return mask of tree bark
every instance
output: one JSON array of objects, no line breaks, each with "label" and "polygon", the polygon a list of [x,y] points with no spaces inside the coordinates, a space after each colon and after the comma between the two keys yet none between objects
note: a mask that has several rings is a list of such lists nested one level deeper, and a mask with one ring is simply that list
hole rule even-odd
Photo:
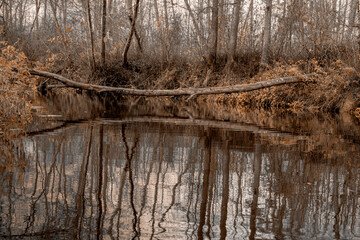
[{"label": "tree bark", "polygon": [[46,34],[48,28],[47,23],[47,0],[44,0],[44,4],[43,17],[43,22],[42,20],[43,28],[45,29],[43,29]]},{"label": "tree bark", "polygon": [[63,20],[63,27],[66,28],[67,24],[67,0],[63,0],[62,2],[62,6]]},{"label": "tree bark", "polygon": [[261,68],[263,69],[267,68],[267,67],[269,63],[269,54],[271,38],[271,24],[272,4],[272,0],[266,0],[265,16],[264,29],[263,44],[261,60]]},{"label": "tree bark", "polygon": [[106,61],[105,55],[105,51],[106,33],[106,28],[107,10],[107,0],[103,0],[103,3],[102,8],[103,6],[102,13],[102,35],[101,44],[101,67],[105,67]]},{"label": "tree bark", "polygon": [[218,24],[219,0],[213,0],[212,10],[211,29],[209,34],[208,57],[208,63],[212,71],[215,69],[216,60],[217,56],[218,34]]},{"label": "tree bark", "polygon": [[86,17],[87,20],[88,36],[90,39],[90,45],[89,60],[92,71],[94,71],[96,67],[95,56],[95,51],[94,34],[92,20],[90,6],[90,0],[84,0],[83,3],[84,10]]},{"label": "tree bark", "polygon": [[[31,75],[34,75],[53,79],[67,85],[63,87],[68,87],[99,92],[111,92],[126,95],[132,95],[153,97],[160,96],[181,96],[190,95],[190,98],[199,95],[221,94],[230,93],[236,93],[252,91],[265,88],[287,84],[301,82],[302,78],[296,76],[284,77],[273,79],[266,81],[259,82],[246,84],[241,84],[228,87],[220,87],[198,88],[189,88],[169,90],[150,90],[136,89],[117,87],[113,87],[90,84],[83,83],[74,81],[66,78],[59,75],[43,71],[33,69],[29,71]],[[309,78],[314,74],[308,74],[303,76],[303,78]]]},{"label": "tree bark", "polygon": [[113,26],[114,21],[113,20],[114,16],[113,5],[113,0],[109,0],[108,3],[107,25],[108,25],[109,38],[108,40],[109,44],[107,45],[112,46],[114,41]]},{"label": "tree bark", "polygon": [[230,68],[234,60],[235,54],[236,53],[237,41],[238,29],[240,17],[240,9],[242,1],[243,0],[235,0],[234,11],[234,15],[231,28],[230,37],[230,41],[229,46],[227,63],[227,67]]},{"label": "tree bark", "polygon": [[250,0],[249,6],[250,22],[249,31],[250,29],[249,38],[249,42],[251,53],[254,49],[254,18],[254,1],[252,0]]},{"label": "tree bark", "polygon": [[355,23],[356,15],[359,5],[359,0],[352,0],[351,3],[351,5],[349,17],[348,29],[346,34],[347,40],[351,40],[354,27]]},{"label": "tree bark", "polygon": [[164,10],[164,18],[165,26],[164,37],[165,43],[166,59],[167,57],[166,61],[169,62],[170,48],[170,44],[169,31],[170,27],[169,26],[168,9],[167,4],[167,0],[163,0]]}]

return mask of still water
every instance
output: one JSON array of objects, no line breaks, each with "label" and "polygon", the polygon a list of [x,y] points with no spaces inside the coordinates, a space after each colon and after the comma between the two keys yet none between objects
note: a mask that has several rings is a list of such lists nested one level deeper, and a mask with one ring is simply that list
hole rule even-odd
[{"label": "still water", "polygon": [[284,118],[266,120],[258,114],[235,114],[223,112],[221,116],[197,109],[201,116],[195,116],[189,107],[183,114],[168,110],[172,114],[155,114],[154,106],[143,108],[123,106],[119,111],[124,111],[128,114],[111,114],[75,120],[54,107],[47,110],[47,128],[29,131],[26,137],[17,142],[15,158],[19,163],[1,168],[0,197],[0,238],[9,239],[360,239],[360,126],[355,123],[338,124],[340,120]]}]

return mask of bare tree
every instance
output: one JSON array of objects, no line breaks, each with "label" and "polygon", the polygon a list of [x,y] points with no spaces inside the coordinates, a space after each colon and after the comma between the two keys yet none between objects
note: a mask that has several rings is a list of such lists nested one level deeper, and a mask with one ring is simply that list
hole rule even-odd
[{"label": "bare tree", "polygon": [[62,9],[63,19],[63,23],[64,29],[67,25],[67,8],[68,8],[67,4],[67,0],[62,0]]},{"label": "bare tree", "polygon": [[272,5],[272,0],[266,0],[265,17],[264,27],[263,42],[262,52],[261,61],[261,65],[263,69],[267,68],[267,67],[269,63],[269,54],[270,50],[271,34],[271,25]]},{"label": "bare tree", "polygon": [[44,6],[43,15],[43,19],[42,23],[45,31],[46,31],[48,27],[47,24],[47,18],[48,4],[47,5],[48,1],[49,0],[44,0]]},{"label": "bare tree", "polygon": [[49,1],[50,5],[53,15],[53,16],[57,31],[58,31],[61,37],[61,39],[65,48],[68,53],[70,52],[69,46],[67,40],[67,38],[62,27],[60,25],[57,15],[57,3],[52,0]]},{"label": "bare tree", "polygon": [[234,11],[231,29],[230,36],[230,41],[229,46],[227,64],[227,66],[229,69],[234,61],[235,53],[236,53],[237,43],[238,29],[240,17],[240,7],[241,9],[242,0],[235,0],[234,3]]},{"label": "bare tree", "polygon": [[254,41],[253,37],[254,31],[254,1],[252,0],[250,0],[249,7],[250,20],[250,24],[249,29],[250,29],[249,34],[249,39],[251,50],[255,50],[253,49],[254,47]]},{"label": "bare tree", "polygon": [[134,34],[135,30],[135,26],[138,13],[139,6],[140,0],[136,0],[136,6],[135,4],[134,14],[131,23],[131,27],[128,39],[126,45],[124,49],[123,56],[123,66],[127,66],[128,62],[127,57],[128,51],[130,47],[132,39],[132,37]]},{"label": "bare tree", "polygon": [[102,3],[102,23],[101,46],[101,65],[104,69],[106,62],[106,61],[105,54],[106,56],[105,50],[106,52],[105,46],[106,40],[107,42],[106,35],[106,28],[107,10],[107,0],[103,0]]},{"label": "bare tree", "polygon": [[[310,0],[275,1],[271,0],[256,1],[252,0],[180,0],[144,0],[137,5],[135,0],[103,0],[99,1],[89,0],[72,1],[74,0],[0,0],[1,12],[4,27],[3,38],[13,44],[19,41],[33,53],[40,42],[45,42],[49,50],[46,54],[61,53],[78,51],[77,53],[85,52],[89,59],[84,61],[89,63],[92,71],[96,70],[96,65],[106,68],[106,54],[112,49],[121,49],[121,54],[111,56],[120,58],[126,66],[132,48],[131,43],[136,40],[134,47],[140,57],[160,60],[163,67],[176,57],[190,63],[194,63],[200,60],[210,69],[208,76],[215,69],[219,54],[226,54],[226,71],[234,67],[233,63],[245,57],[252,57],[256,67],[259,63],[258,56],[261,56],[260,62],[262,70],[269,65],[271,52],[276,59],[294,60],[311,57],[321,57],[341,46],[353,46],[354,53],[358,51],[357,38],[360,34],[358,23],[359,0]],[[80,38],[88,43],[82,46],[77,43]],[[264,5],[266,11],[259,11]],[[85,22],[86,28],[80,27]],[[355,66],[355,61],[348,59]],[[82,17],[79,11],[85,12]],[[272,47],[271,41],[277,46]],[[83,4],[78,9],[78,3]],[[252,71],[258,71],[255,66]],[[99,59],[95,58],[99,52]]]},{"label": "bare tree", "polygon": [[162,66],[164,63],[165,59],[167,59],[165,42],[164,37],[161,21],[158,4],[158,2],[159,1],[155,0],[154,1],[155,18],[157,29],[158,34],[160,41],[160,51],[162,56],[161,58]]},{"label": "bare tree", "polygon": [[90,0],[83,0],[82,2],[83,6],[87,21],[87,28],[88,36],[90,40],[90,44],[89,59],[91,69],[94,71],[96,67],[95,56],[95,51],[94,34],[92,21],[90,5]]},{"label": "bare tree", "polygon": [[107,21],[109,37],[108,42],[112,41],[111,42],[112,45],[114,37],[113,31],[113,27],[114,9],[113,1],[115,0],[109,0],[108,3],[108,8]]},{"label": "bare tree", "polygon": [[38,39],[39,23],[39,15],[41,4],[40,0],[36,0],[35,2],[36,8],[35,17],[32,25],[30,30],[30,34],[29,34],[31,37],[34,27],[36,27],[36,31],[37,37]]},{"label": "bare tree", "polygon": [[353,32],[355,25],[356,14],[358,10],[359,6],[359,0],[351,0],[350,14],[349,15],[348,29],[346,35],[348,36],[346,36],[348,40],[351,40]]},{"label": "bare tree", "polygon": [[[141,53],[142,51],[142,49],[141,40],[136,28],[136,21],[133,19],[135,19],[135,8],[133,11],[133,5],[132,0],[126,0],[125,2],[128,13],[128,17],[130,24],[130,29],[132,26],[133,21],[135,21],[135,23],[133,33],[135,36],[137,43],[138,48]],[[136,15],[138,15],[139,9],[138,12],[137,11]],[[136,9],[136,4],[135,7]]]},{"label": "bare tree", "polygon": [[197,41],[199,42],[200,50],[201,52],[202,47],[205,42],[205,39],[200,30],[199,24],[198,23],[196,19],[189,3],[188,0],[184,0],[185,5],[189,13],[190,17],[192,21],[193,26],[194,26],[197,37]]},{"label": "bare tree", "polygon": [[168,58],[165,60],[169,61],[170,49],[169,31],[169,20],[168,13],[167,0],[163,0],[164,10],[164,17],[165,27],[164,36],[166,56]]},{"label": "bare tree", "polygon": [[208,54],[208,63],[213,72],[214,68],[215,69],[216,60],[217,56],[218,36],[218,25],[219,27],[218,20],[219,4],[218,0],[213,0],[212,3],[212,10],[211,29],[209,35]]}]

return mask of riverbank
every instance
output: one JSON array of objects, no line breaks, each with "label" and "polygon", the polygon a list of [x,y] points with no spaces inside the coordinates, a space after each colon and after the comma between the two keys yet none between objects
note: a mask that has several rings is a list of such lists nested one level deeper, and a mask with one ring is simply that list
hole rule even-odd
[{"label": "riverbank", "polygon": [[229,104],[235,107],[239,106],[257,108],[271,109],[295,113],[303,112],[306,113],[313,113],[350,114],[360,119],[360,75],[355,69],[344,66],[341,61],[336,61],[327,67],[320,67],[317,62],[306,63],[306,68],[303,63],[285,66],[279,65],[261,75],[257,75],[248,82],[262,81],[271,78],[287,76],[301,76],[307,73],[315,73],[310,79],[305,79],[299,83],[264,89],[255,92],[249,92],[238,95],[234,94],[230,95],[212,96],[207,100],[223,104]]},{"label": "riverbank", "polygon": [[[354,68],[348,67],[340,60],[325,64],[314,60],[308,61],[299,61],[293,64],[277,63],[270,69],[261,73],[254,67],[248,69],[244,66],[234,66],[230,70],[222,66],[213,71],[202,65],[180,64],[178,63],[164,69],[159,66],[142,63],[133,64],[125,68],[115,64],[110,68],[95,72],[91,75],[77,71],[76,75],[71,72],[63,72],[64,76],[84,83],[95,84],[103,86],[120,87],[131,89],[163,90],[220,87],[229,87],[240,84],[255,83],[285,77],[295,77],[300,79],[299,83],[294,83],[241,93],[209,95],[191,97],[191,101],[195,101],[199,103],[217,103],[217,107],[228,106],[252,109],[269,109],[292,113],[312,113],[349,114],[356,118],[360,119],[360,75]],[[170,101],[187,101],[190,97],[166,97]],[[56,89],[52,90],[58,92],[65,91]],[[89,90],[82,93],[89,93]],[[134,98],[130,98],[130,103]]]},{"label": "riverbank", "polygon": [[[106,99],[115,94],[109,93],[94,94],[90,91],[80,91],[70,90],[57,82],[53,80],[31,76],[30,65],[34,68],[44,69],[50,72],[55,72],[60,75],[81,83],[133,89],[163,90],[193,88],[228,87],[238,84],[244,84],[255,83],[285,77],[295,77],[300,79],[299,83],[294,83],[241,93],[209,95],[199,95],[192,97],[190,101],[200,104],[212,104],[218,108],[228,107],[246,109],[263,109],[296,114],[300,113],[304,114],[327,113],[351,116],[360,120],[360,75],[354,68],[348,67],[340,60],[326,63],[313,60],[296,62],[292,64],[286,63],[278,63],[266,71],[260,72],[256,62],[250,62],[247,67],[245,60],[236,62],[230,69],[220,63],[217,68],[212,70],[202,63],[195,65],[180,61],[168,67],[161,66],[153,63],[135,62],[125,67],[115,61],[110,66],[90,73],[85,66],[74,69],[62,69],[57,65],[52,64],[48,65],[30,64],[27,60],[24,54],[9,46],[2,50],[2,58],[1,71],[4,73],[1,80],[2,87],[1,96],[3,100],[0,107],[1,121],[14,122],[17,128],[31,121],[32,104],[31,99],[31,93],[35,87],[44,94],[48,91],[61,95],[71,92],[76,95],[91,95]],[[159,97],[165,101],[176,102],[185,102],[189,97],[179,96],[175,97]],[[122,97],[120,101],[127,102],[132,105],[138,101],[138,97]],[[141,97],[146,101],[151,98]]]}]

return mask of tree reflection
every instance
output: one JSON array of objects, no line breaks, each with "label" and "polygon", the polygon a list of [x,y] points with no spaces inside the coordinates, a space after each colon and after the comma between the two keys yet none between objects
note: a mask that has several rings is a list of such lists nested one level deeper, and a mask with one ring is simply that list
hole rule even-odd
[{"label": "tree reflection", "polygon": [[90,126],[90,131],[88,139],[87,137],[88,142],[87,145],[88,147],[84,155],[82,163],[80,169],[78,184],[78,188],[75,201],[76,207],[75,206],[76,212],[76,214],[72,221],[73,229],[73,237],[78,239],[80,238],[82,223],[84,215],[85,209],[85,201],[84,196],[85,194],[86,180],[88,173],[88,167],[91,150],[92,144],[93,132],[93,128],[94,127]]},{"label": "tree reflection", "polygon": [[[248,131],[236,131],[213,127],[154,123],[104,121],[80,123],[29,137],[18,143],[23,152],[17,157],[23,157],[28,165],[25,171],[9,170],[5,175],[9,179],[1,182],[3,193],[0,198],[0,238],[18,237],[37,238],[41,237],[83,239],[156,239],[160,238],[193,239],[213,238],[217,239],[300,238],[304,239],[321,237],[338,239],[355,238],[360,236],[359,187],[360,182],[359,163],[360,146],[352,141],[343,144],[350,150],[331,158],[324,155],[325,148],[303,152],[306,142],[288,145],[276,144],[282,133],[265,135]],[[290,138],[287,132],[283,138]],[[18,182],[20,175],[24,180]]]}]

